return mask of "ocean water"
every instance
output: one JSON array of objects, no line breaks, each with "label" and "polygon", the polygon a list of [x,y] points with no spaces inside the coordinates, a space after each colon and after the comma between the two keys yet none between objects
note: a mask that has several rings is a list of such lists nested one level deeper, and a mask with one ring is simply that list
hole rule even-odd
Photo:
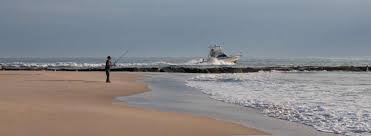
[{"label": "ocean water", "polygon": [[320,131],[355,136],[371,136],[371,73],[367,72],[362,72],[358,73],[352,72],[260,72],[256,73],[232,74],[202,74],[192,78],[187,81],[187,85],[201,90],[212,98],[225,102],[237,104],[243,106],[254,108],[268,116],[285,120],[302,123],[311,126]]},{"label": "ocean water", "polygon": [[[208,94],[211,98],[226,102],[254,108],[268,116],[285,120],[302,123],[311,126],[320,131],[356,136],[371,136],[371,122],[370,118],[371,106],[371,72],[276,72],[267,72],[236,74],[200,74],[187,81],[187,85],[202,90],[203,93]],[[200,64],[203,58],[199,57],[163,58],[151,58],[127,57],[122,59],[117,63],[117,67],[144,67],[176,65],[182,65],[199,67],[204,65],[223,66],[229,66],[266,67],[279,66],[283,67],[294,66],[371,66],[371,57],[351,58],[320,58],[316,57],[310,58],[243,58],[235,65],[228,64],[223,62],[207,63]],[[95,68],[104,67],[105,57],[91,57],[49,58],[0,58],[0,66],[9,67],[27,67],[60,68]]]},{"label": "ocean water", "polygon": [[[211,63],[199,63],[202,61],[202,57],[178,57],[156,58],[125,57],[117,62],[117,67],[139,67],[162,66],[175,65],[198,66],[209,65],[226,66],[224,65],[232,66],[232,65],[237,67],[242,66],[254,67],[287,66],[362,66],[371,65],[371,57],[351,58],[352,57],[346,58],[286,58],[242,58],[236,65],[220,61],[218,61]],[[104,67],[105,57],[65,57],[43,58],[23,57],[18,58],[0,58],[0,65],[10,67],[32,67],[65,68],[91,68]],[[116,58],[113,58],[113,62],[115,62]]]}]

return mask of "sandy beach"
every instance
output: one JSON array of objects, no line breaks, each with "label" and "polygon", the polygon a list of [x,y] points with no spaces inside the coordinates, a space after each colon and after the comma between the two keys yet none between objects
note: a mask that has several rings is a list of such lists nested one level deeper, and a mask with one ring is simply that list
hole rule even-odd
[{"label": "sandy beach", "polygon": [[112,79],[114,83],[108,84],[104,83],[104,73],[100,72],[47,72],[41,71],[37,72],[17,71],[1,71],[0,76],[0,135],[5,136],[110,136],[200,136],[220,136],[243,135],[263,135],[264,133],[258,130],[245,127],[241,125],[219,121],[209,118],[195,117],[183,114],[162,112],[144,109],[130,107],[124,104],[115,104],[114,98],[118,96],[125,96],[144,92],[149,90],[146,85],[137,81],[138,75],[123,73],[114,73]]}]

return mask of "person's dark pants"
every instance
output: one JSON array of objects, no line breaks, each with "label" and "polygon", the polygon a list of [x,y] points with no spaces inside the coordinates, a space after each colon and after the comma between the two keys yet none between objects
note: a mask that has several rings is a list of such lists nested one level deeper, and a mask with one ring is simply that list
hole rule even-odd
[{"label": "person's dark pants", "polygon": [[105,70],[106,74],[106,82],[109,83],[110,81],[110,69],[107,69]]}]

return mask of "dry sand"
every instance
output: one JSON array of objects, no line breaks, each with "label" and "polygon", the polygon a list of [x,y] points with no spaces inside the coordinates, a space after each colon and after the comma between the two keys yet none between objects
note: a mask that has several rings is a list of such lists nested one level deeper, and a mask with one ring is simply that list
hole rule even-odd
[{"label": "dry sand", "polygon": [[113,83],[109,84],[104,83],[104,72],[38,72],[16,71],[2,71],[0,74],[0,136],[220,136],[243,135],[258,135],[263,133],[255,129],[247,128],[241,125],[214,120],[209,118],[195,117],[188,115],[173,113],[160,112],[137,108],[129,107],[124,104],[117,104],[113,101],[114,97],[130,95],[143,92],[148,90],[145,84],[136,81],[137,77],[133,74],[121,73],[113,73]]}]

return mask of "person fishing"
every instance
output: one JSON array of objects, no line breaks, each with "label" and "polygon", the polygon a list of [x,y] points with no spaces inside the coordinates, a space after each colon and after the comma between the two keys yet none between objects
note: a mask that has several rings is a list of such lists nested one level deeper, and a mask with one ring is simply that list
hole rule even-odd
[{"label": "person fishing", "polygon": [[110,78],[110,71],[112,66],[116,66],[116,63],[122,58],[126,55],[127,55],[129,51],[127,50],[115,61],[112,65],[111,58],[110,56],[107,56],[106,64],[105,65],[106,79],[106,83],[111,83]]},{"label": "person fishing", "polygon": [[110,78],[110,71],[112,66],[113,66],[111,61],[111,57],[109,56],[108,55],[105,66],[106,78],[106,83],[111,83]]}]

